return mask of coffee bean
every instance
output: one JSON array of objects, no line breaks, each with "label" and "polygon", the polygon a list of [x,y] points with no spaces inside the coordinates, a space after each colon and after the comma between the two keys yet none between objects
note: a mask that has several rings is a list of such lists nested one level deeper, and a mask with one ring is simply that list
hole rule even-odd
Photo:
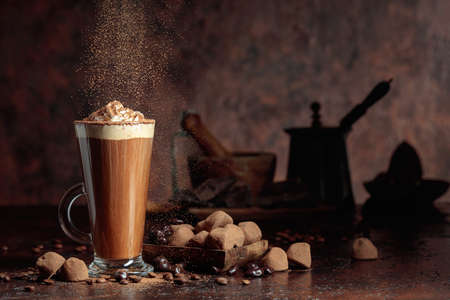
[{"label": "coffee bean", "polygon": [[128,276],[127,272],[128,271],[124,269],[120,269],[115,272],[114,276],[117,281],[126,280]]},{"label": "coffee bean", "polygon": [[52,285],[56,282],[54,280],[50,279],[46,279],[42,280],[42,283],[46,285]]},{"label": "coffee bean", "polygon": [[90,278],[86,280],[86,284],[89,285],[93,285],[93,283],[97,280]]},{"label": "coffee bean", "polygon": [[63,248],[63,244],[59,243],[57,243],[52,246],[56,249],[62,249]]},{"label": "coffee bean", "polygon": [[228,279],[224,277],[217,277],[215,280],[215,282],[221,285],[227,285],[228,283]]},{"label": "coffee bean", "polygon": [[125,279],[122,279],[122,281],[121,279],[119,283],[123,285],[128,285],[129,283],[129,281]]},{"label": "coffee bean", "polygon": [[237,273],[238,269],[238,267],[236,266],[234,266],[227,271],[227,275],[232,276],[233,276]]},{"label": "coffee bean", "polygon": [[173,277],[172,273],[164,273],[163,278],[164,279],[168,281],[173,281]]},{"label": "coffee bean", "polygon": [[243,285],[248,285],[252,282],[250,280],[244,279],[241,281]]},{"label": "coffee bean", "polygon": [[100,278],[102,277],[96,279],[96,283],[105,283],[108,281],[104,278]]},{"label": "coffee bean", "polygon": [[201,276],[197,274],[191,274],[190,279],[193,280],[200,280],[201,278]]},{"label": "coffee bean", "polygon": [[128,278],[131,282],[135,283],[139,283],[142,279],[142,277],[135,275],[129,275]]},{"label": "coffee bean", "polygon": [[103,274],[98,277],[105,279],[110,279],[111,277],[111,275]]},{"label": "coffee bean", "polygon": [[79,252],[83,252],[87,250],[87,247],[84,245],[82,245],[77,247],[76,246],[75,251]]},{"label": "coffee bean", "polygon": [[162,232],[163,232],[165,236],[169,236],[173,234],[173,231],[171,226],[169,225],[164,225],[162,228]]},{"label": "coffee bean", "polygon": [[114,278],[110,278],[109,280],[108,278],[108,281],[112,282],[116,282],[118,281]]},{"label": "coffee bean", "polygon": [[35,291],[35,287],[33,286],[26,286],[25,285],[24,290],[28,292],[32,292]]}]

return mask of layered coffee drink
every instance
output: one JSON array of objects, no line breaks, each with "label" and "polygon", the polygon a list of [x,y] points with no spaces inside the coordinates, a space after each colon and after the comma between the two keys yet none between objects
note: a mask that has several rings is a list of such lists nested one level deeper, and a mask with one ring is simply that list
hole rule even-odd
[{"label": "layered coffee drink", "polygon": [[92,239],[96,257],[108,260],[123,260],[137,257],[141,255],[143,241],[150,167],[155,121],[147,119],[139,112],[126,108],[119,101],[113,101],[81,121],[75,121],[75,128],[79,146],[83,168],[84,186],[88,197]]}]

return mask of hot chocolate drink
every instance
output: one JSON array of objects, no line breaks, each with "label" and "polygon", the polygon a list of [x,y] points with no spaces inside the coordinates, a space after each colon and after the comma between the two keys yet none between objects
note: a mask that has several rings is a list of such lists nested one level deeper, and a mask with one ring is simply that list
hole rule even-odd
[{"label": "hot chocolate drink", "polygon": [[124,107],[119,101],[113,101],[81,121],[75,121],[75,127],[82,161],[85,190],[88,196],[93,245],[96,257],[109,260],[123,260],[137,257],[141,254],[143,241],[148,187],[153,138],[155,122],[147,119],[140,113]]}]

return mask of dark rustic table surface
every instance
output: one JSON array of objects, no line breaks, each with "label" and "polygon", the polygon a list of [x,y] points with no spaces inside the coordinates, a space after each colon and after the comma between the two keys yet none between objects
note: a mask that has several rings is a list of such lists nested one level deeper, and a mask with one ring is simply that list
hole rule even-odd
[{"label": "dark rustic table surface", "polygon": [[[283,210],[261,213],[250,212],[251,217],[242,210],[236,213],[235,219],[254,219],[261,225],[265,237],[273,244],[286,248],[290,243],[276,233],[282,231],[292,236],[297,232],[305,237],[314,236],[315,240],[311,241],[313,269],[309,271],[294,270],[276,273],[268,278],[252,279],[249,286],[241,285],[241,275],[229,277],[229,284],[224,286],[218,285],[214,282],[214,275],[203,281],[191,281],[182,285],[176,285],[172,283],[154,284],[143,283],[124,285],[109,282],[102,284],[88,285],[84,282],[76,283],[69,283],[58,281],[53,285],[45,285],[20,279],[13,279],[8,282],[0,282],[0,299],[175,299],[179,298],[188,299],[387,299],[450,299],[450,229],[448,221],[433,224],[414,226],[404,224],[399,227],[370,228],[370,236],[380,251],[380,259],[373,261],[353,261],[350,257],[351,240],[358,222],[354,220],[343,220],[328,212],[301,212],[294,210]],[[89,261],[91,257],[91,249],[85,253],[78,253],[74,250],[77,245],[64,236],[57,224],[55,207],[1,207],[0,212],[0,245],[8,245],[8,251],[0,253],[0,272],[13,272],[25,270],[33,264],[39,255],[32,252],[32,247],[39,244],[45,245],[42,253],[53,248],[51,240],[56,238],[62,240],[63,248],[55,250],[67,257],[76,256]],[[24,286],[35,285],[35,290],[31,292],[24,291]],[[75,215],[81,215],[85,212],[83,208],[79,208]],[[324,237],[324,241],[317,241],[318,236]],[[448,211],[448,205],[442,208]]]}]

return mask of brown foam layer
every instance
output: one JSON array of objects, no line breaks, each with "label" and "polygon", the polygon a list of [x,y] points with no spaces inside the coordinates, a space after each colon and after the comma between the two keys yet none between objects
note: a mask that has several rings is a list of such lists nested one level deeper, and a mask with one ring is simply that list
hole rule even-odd
[{"label": "brown foam layer", "polygon": [[119,122],[91,121],[74,121],[76,129],[77,137],[80,138],[87,138],[87,137],[100,139],[113,140],[123,140],[137,138],[153,138],[154,134],[155,120],[145,120],[145,122]]}]

